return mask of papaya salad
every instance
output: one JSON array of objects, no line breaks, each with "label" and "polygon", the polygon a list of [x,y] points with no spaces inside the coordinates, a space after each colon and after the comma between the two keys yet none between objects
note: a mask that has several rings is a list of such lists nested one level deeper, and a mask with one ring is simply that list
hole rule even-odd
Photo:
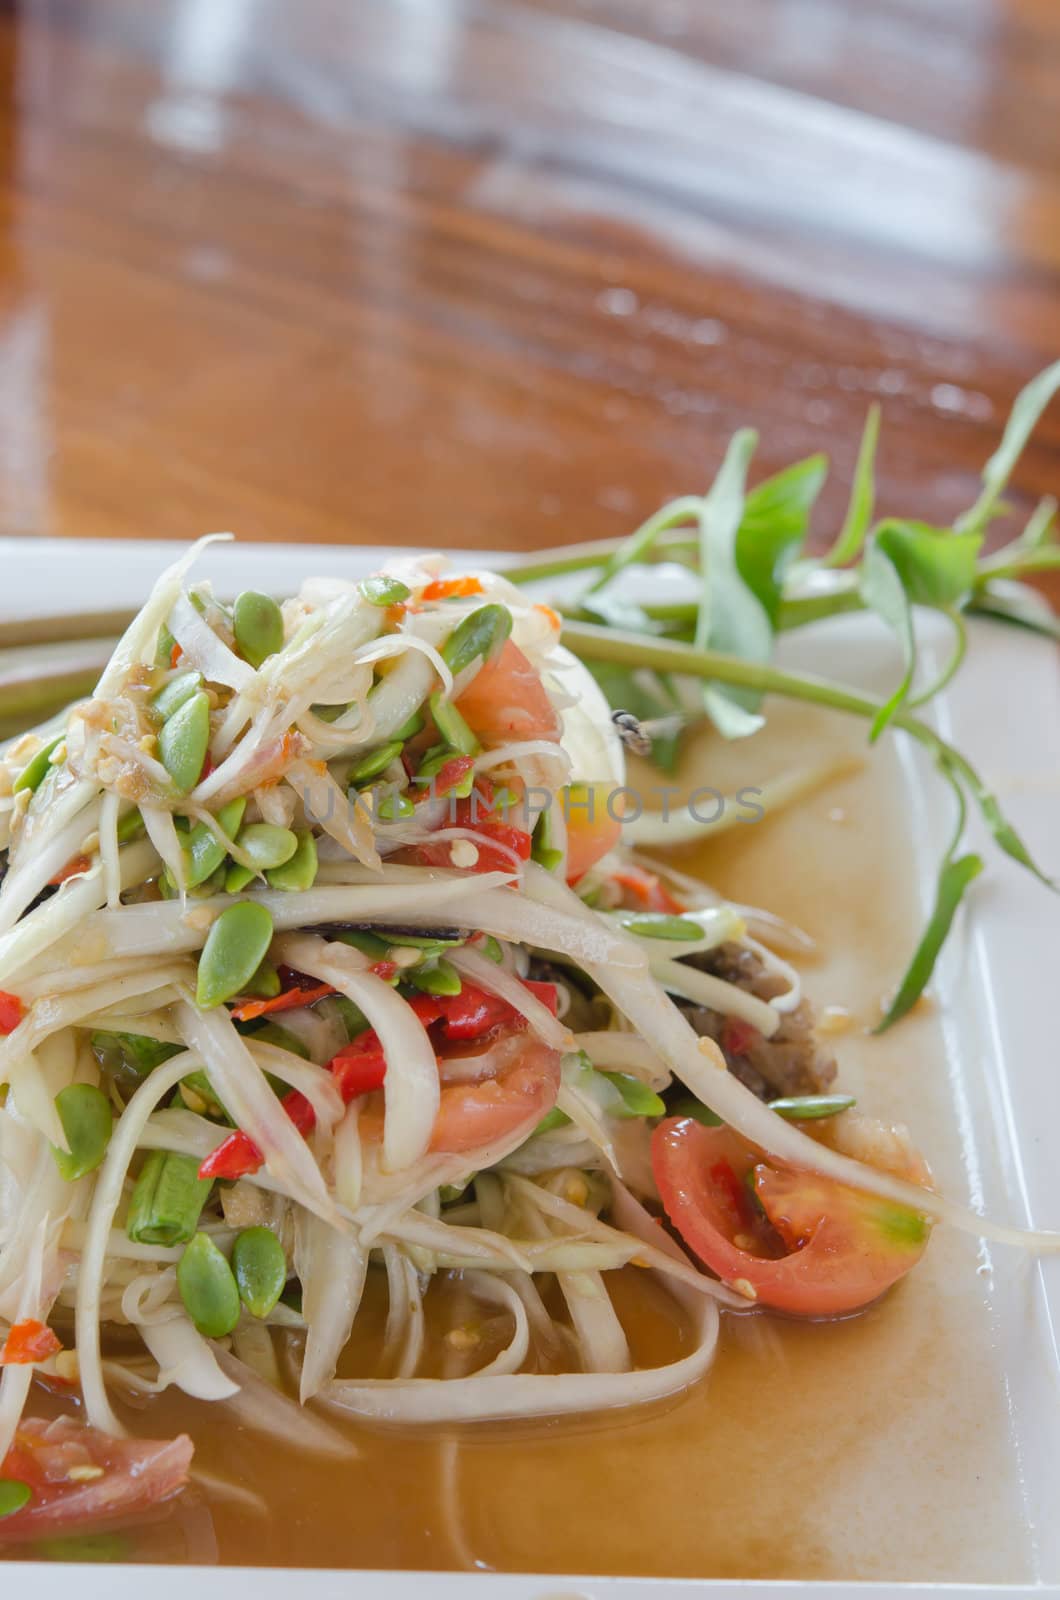
[{"label": "papaya salad", "polygon": [[[623,842],[624,747],[637,718],[614,713],[593,677],[559,642],[560,616],[497,573],[449,573],[441,557],[411,557],[359,582],[312,579],[287,600],[246,591],[230,606],[192,575],[200,544],[163,574],[113,652],[92,696],[2,751],[0,781],[0,1547],[135,1518],[181,1493],[197,1474],[191,1437],[149,1439],[150,1399],[170,1387],[233,1412],[244,1426],[327,1446],[339,1415],[390,1427],[544,1417],[633,1406],[681,1392],[709,1371],[722,1315],[840,1318],[870,1305],[918,1264],[937,1222],[1045,1248],[1056,1242],[993,1224],[939,1194],[909,1134],[863,1116],[836,1083],[836,1068],[769,917],[642,861]],[[690,1332],[677,1359],[656,1368],[636,1365],[611,1285],[630,1263],[665,1293]],[[469,1340],[442,1371],[425,1356],[425,1309],[439,1284],[456,1282],[494,1332],[485,1360]],[[370,1279],[386,1285],[387,1309],[370,1368],[351,1377],[343,1363]]]}]

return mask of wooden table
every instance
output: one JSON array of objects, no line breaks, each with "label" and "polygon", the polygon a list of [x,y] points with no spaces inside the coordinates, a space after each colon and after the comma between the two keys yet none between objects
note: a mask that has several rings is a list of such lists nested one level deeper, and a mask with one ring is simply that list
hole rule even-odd
[{"label": "wooden table", "polygon": [[[759,471],[825,447],[836,463],[819,532],[842,503],[862,420],[872,398],[886,403],[881,475],[886,508],[942,521],[966,504],[1016,388],[1060,350],[1060,2],[1053,0],[106,0],[8,0],[0,9],[2,252],[0,256],[0,533],[185,538],[223,526],[255,539],[533,546],[624,532],[668,495],[704,488],[737,424],[761,428]],[[1028,497],[1060,488],[1060,404],[1025,458],[1018,487]]]}]

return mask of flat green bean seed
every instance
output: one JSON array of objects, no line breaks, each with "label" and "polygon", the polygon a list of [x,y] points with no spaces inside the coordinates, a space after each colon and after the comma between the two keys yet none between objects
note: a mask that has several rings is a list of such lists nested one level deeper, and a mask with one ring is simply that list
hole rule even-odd
[{"label": "flat green bean seed", "polygon": [[287,863],[266,873],[267,881],[274,890],[301,891],[311,888],[315,880],[318,867],[318,860],[315,840],[311,830],[302,830],[297,833],[298,844],[295,853]]},{"label": "flat green bean seed", "polygon": [[280,651],[284,643],[284,629],[282,613],[276,601],[269,596],[255,591],[244,591],[236,600],[233,611],[234,634],[237,648],[251,666],[258,669],[268,657]]},{"label": "flat green bean seed", "polygon": [[544,1134],[566,1125],[570,1122],[569,1116],[558,1107],[554,1107],[542,1119],[533,1131],[535,1135]]},{"label": "flat green bean seed", "polygon": [[635,1076],[615,1071],[603,1071],[600,1075],[609,1081],[618,1091],[622,1099],[624,1110],[617,1114],[631,1117],[660,1117],[666,1114],[666,1107],[661,1098]]},{"label": "flat green bean seed", "polygon": [[229,894],[236,894],[241,892],[256,876],[253,870],[238,863],[233,863],[227,870],[224,882],[224,891]]},{"label": "flat green bean seed", "polygon": [[208,1338],[222,1338],[233,1330],[240,1317],[240,1296],[236,1281],[228,1262],[213,1240],[206,1233],[198,1232],[186,1247],[177,1268],[177,1284],[186,1309],[198,1331]]},{"label": "flat green bean seed", "polygon": [[150,702],[152,708],[163,721],[168,720],[177,711],[195,694],[203,689],[203,678],[198,670],[188,670],[178,674],[172,678],[155,693]]},{"label": "flat green bean seed", "polygon": [[375,814],[378,819],[384,822],[391,822],[409,820],[415,813],[415,806],[404,794],[394,789],[383,795],[376,805]]},{"label": "flat green bean seed", "polygon": [[335,933],[336,940],[356,949],[376,963],[386,958],[389,948],[387,941],[367,930],[351,929]]},{"label": "flat green bean seed", "polygon": [[423,730],[426,724],[423,716],[418,710],[399,728],[394,732],[394,739],[403,743]]},{"label": "flat green bean seed", "polygon": [[[184,844],[186,880],[188,888],[196,887],[214,874],[226,858],[226,848],[205,823],[199,823],[190,831]],[[236,835],[246,808],[246,799],[241,797],[230,802],[218,812],[217,821],[223,832],[231,839]]]},{"label": "flat green bean seed", "polygon": [[388,930],[386,934],[387,943],[391,946],[405,947],[434,952],[446,948],[458,948],[466,942],[465,936],[458,933],[454,938],[441,935],[429,935],[394,932]]},{"label": "flat green bean seed", "polygon": [[199,1158],[162,1150],[153,1150],[147,1154],[133,1190],[127,1214],[126,1233],[132,1241],[170,1248],[190,1241],[194,1236],[200,1215],[212,1187],[212,1181],[198,1178]]},{"label": "flat green bean seed", "polygon": [[261,822],[246,825],[241,831],[237,840],[238,846],[250,859],[255,869],[262,871],[282,866],[292,859],[298,847],[298,838],[292,830],[282,826]]},{"label": "flat green bean seed", "polygon": [[411,593],[410,588],[398,579],[387,575],[375,575],[362,580],[358,586],[362,595],[370,604],[380,607],[386,607],[409,600]]},{"label": "flat green bean seed", "polygon": [[238,1030],[255,1041],[274,1045],[306,1060],[311,1059],[308,1046],[291,1030],[270,1020],[236,1025]]},{"label": "flat green bean seed", "polygon": [[56,1095],[55,1104],[69,1147],[68,1152],[52,1147],[59,1174],[67,1181],[74,1181],[95,1170],[103,1160],[111,1137],[113,1120],[110,1102],[101,1089],[94,1085],[80,1083],[67,1086]]},{"label": "flat green bean seed", "polygon": [[232,1266],[242,1302],[254,1317],[264,1318],[273,1310],[285,1288],[288,1274],[285,1253],[275,1234],[265,1226],[257,1226],[245,1230],[238,1235],[233,1245]]},{"label": "flat green bean seed", "polygon": [[723,1120],[701,1102],[690,1097],[681,1099],[668,1109],[670,1114],[677,1117],[692,1119],[706,1126],[716,1127],[723,1125]]},{"label": "flat green bean seed", "polygon": [[431,747],[426,751],[420,761],[413,781],[417,783],[426,784],[452,759],[456,752],[446,745],[440,744]]},{"label": "flat green bean seed", "polygon": [[502,964],[504,957],[503,948],[498,940],[493,935],[486,935],[482,941],[481,950],[486,957],[497,964]]},{"label": "flat green bean seed", "polygon": [[349,1042],[367,1030],[371,1024],[357,1005],[345,996],[335,996],[328,1003],[336,1007],[346,1030]]},{"label": "flat green bean seed", "polygon": [[281,993],[282,983],[276,967],[266,959],[260,965],[242,992],[249,996],[264,999],[273,999]]},{"label": "flat green bean seed", "polygon": [[785,1097],[769,1102],[771,1110],[787,1120],[817,1120],[833,1116],[853,1107],[856,1101],[854,1096],[837,1095],[811,1095],[799,1097]]},{"label": "flat green bean seed", "polygon": [[459,973],[451,963],[443,958],[427,966],[406,969],[402,975],[405,980],[424,993],[439,996],[452,996],[461,994],[462,984]]},{"label": "flat green bean seed", "polygon": [[0,1519],[13,1515],[29,1503],[32,1498],[32,1491],[26,1483],[16,1479],[0,1478]]},{"label": "flat green bean seed", "polygon": [[273,936],[272,918],[266,908],[253,902],[243,901],[232,905],[222,912],[211,927],[199,960],[196,994],[196,1002],[200,1009],[208,1010],[241,993],[257,971],[266,955]]},{"label": "flat green bean seed", "polygon": [[352,769],[349,775],[349,784],[356,785],[365,782],[381,774],[402,751],[403,741],[395,739],[364,756]]},{"label": "flat green bean seed", "polygon": [[641,937],[688,942],[703,939],[703,928],[696,921],[665,913],[640,913],[622,920],[626,931]]},{"label": "flat green bean seed", "polygon": [[459,754],[474,755],[480,751],[481,745],[463,717],[454,705],[438,691],[430,695],[430,707],[438,732],[451,748]]},{"label": "flat green bean seed", "polygon": [[15,780],[12,786],[12,792],[16,794],[26,790],[35,791],[48,773],[51,767],[50,755],[64,742],[64,734],[43,745]]},{"label": "flat green bean seed", "polygon": [[200,691],[193,694],[164,724],[159,735],[159,753],[162,763],[180,793],[188,793],[198,782],[206,757],[210,733],[210,702],[205,692]]},{"label": "flat green bean seed", "polygon": [[455,676],[469,666],[480,656],[487,658],[505,642],[511,633],[513,622],[511,612],[503,605],[492,603],[479,608],[464,618],[449,637],[441,650],[443,658]]}]

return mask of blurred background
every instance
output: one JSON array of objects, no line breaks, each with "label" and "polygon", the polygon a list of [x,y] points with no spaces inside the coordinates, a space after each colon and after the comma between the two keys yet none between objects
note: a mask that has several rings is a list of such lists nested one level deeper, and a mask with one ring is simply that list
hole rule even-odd
[{"label": "blurred background", "polygon": [[[761,429],[758,475],[821,447],[835,462],[816,533],[841,509],[867,405],[885,403],[880,478],[884,508],[941,522],[968,503],[1016,389],[1060,350],[1060,3],[1056,0],[199,0],[9,0],[0,6],[2,106],[0,249],[0,536],[181,537],[228,527],[251,539],[530,547],[623,533],[668,496],[704,488],[738,424]],[[1027,500],[1060,487],[1060,418],[1055,407],[1023,461],[1017,481]]]}]

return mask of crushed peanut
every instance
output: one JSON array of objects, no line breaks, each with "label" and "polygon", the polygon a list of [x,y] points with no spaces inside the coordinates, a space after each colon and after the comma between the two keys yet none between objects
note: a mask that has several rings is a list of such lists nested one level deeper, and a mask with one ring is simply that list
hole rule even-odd
[{"label": "crushed peanut", "polygon": [[449,854],[453,866],[460,868],[473,868],[479,860],[479,850],[470,840],[457,840],[452,843]]},{"label": "crushed peanut", "polygon": [[97,1480],[104,1476],[104,1468],[97,1465],[87,1463],[73,1466],[67,1471],[67,1480],[74,1482],[89,1482]]},{"label": "crushed peanut", "polygon": [[469,1324],[452,1329],[446,1334],[446,1342],[454,1349],[460,1351],[469,1351],[475,1348],[479,1344],[481,1337],[479,1329],[474,1325]]},{"label": "crushed peanut", "polygon": [[758,1296],[757,1291],[747,1278],[740,1278],[731,1282],[730,1287],[736,1292],[745,1298],[751,1301],[757,1300]]}]

